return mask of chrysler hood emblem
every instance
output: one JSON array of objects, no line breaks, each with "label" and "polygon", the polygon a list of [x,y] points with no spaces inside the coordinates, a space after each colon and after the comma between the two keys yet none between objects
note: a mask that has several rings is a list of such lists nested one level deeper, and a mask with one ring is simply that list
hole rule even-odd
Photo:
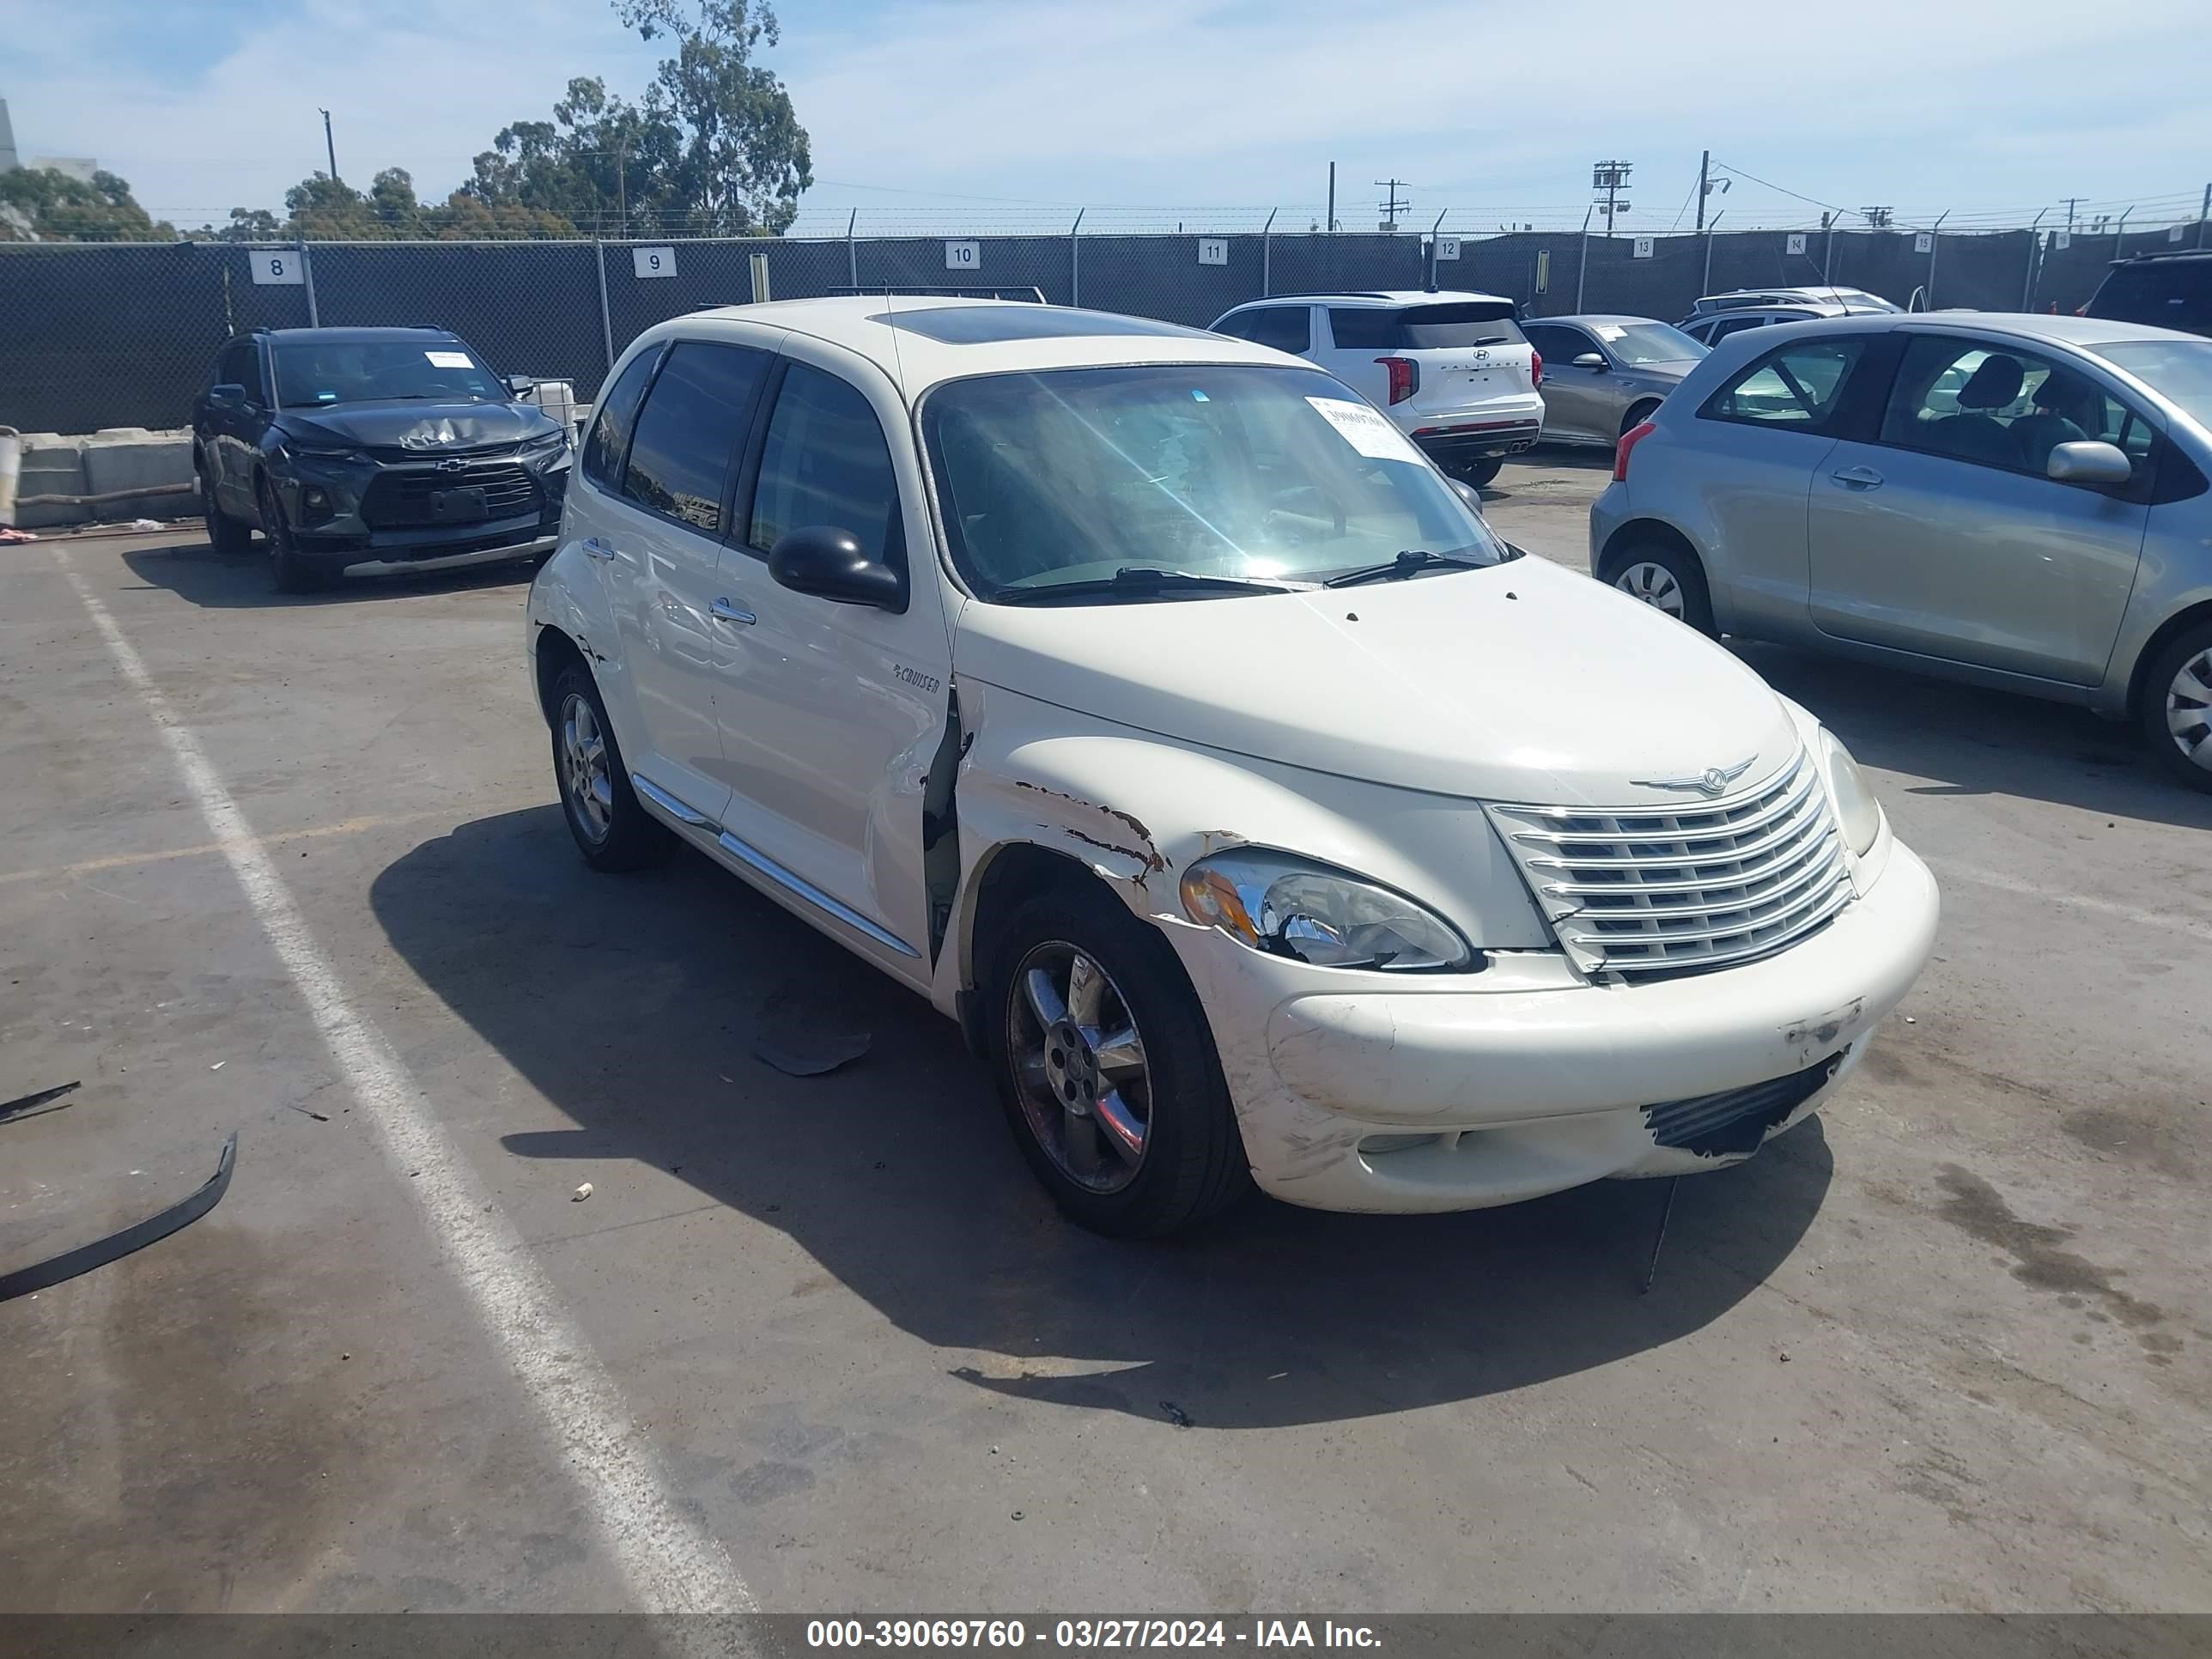
[{"label": "chrysler hood emblem", "polygon": [[1729,785],[1749,769],[1756,757],[1753,756],[1726,768],[1708,768],[1702,774],[1680,777],[1632,780],[1636,785],[1673,791],[1698,791],[1711,798],[1717,798]]}]

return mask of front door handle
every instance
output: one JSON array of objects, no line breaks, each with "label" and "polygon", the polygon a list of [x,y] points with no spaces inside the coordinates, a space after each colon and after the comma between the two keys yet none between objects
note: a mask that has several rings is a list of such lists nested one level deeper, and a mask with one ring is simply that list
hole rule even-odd
[{"label": "front door handle", "polygon": [[1882,475],[1870,467],[1861,465],[1855,465],[1834,471],[1831,476],[1836,481],[1855,489],[1869,489],[1881,487],[1884,481]]},{"label": "front door handle", "polygon": [[744,626],[753,625],[757,619],[755,612],[739,607],[726,598],[717,598],[711,603],[711,614],[717,620]]},{"label": "front door handle", "polygon": [[616,550],[613,545],[599,537],[592,536],[584,539],[580,544],[586,556],[604,561],[612,561],[616,556]]}]

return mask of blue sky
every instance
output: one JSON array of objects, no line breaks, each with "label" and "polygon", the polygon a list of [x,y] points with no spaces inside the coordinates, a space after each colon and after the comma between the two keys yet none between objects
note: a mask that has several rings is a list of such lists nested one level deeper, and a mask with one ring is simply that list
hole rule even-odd
[{"label": "blue sky", "polygon": [[[856,205],[863,230],[1062,227],[1086,203],[1097,228],[1161,213],[1232,229],[1279,204],[1285,226],[1319,214],[1332,158],[1346,225],[1372,224],[1378,178],[1411,181],[1411,221],[1469,230],[1579,221],[1593,159],[1619,155],[1637,164],[1626,230],[1684,225],[1701,147],[1741,171],[1714,204],[1733,222],[1807,222],[1820,208],[1891,204],[1903,222],[2020,222],[2070,194],[2107,211],[2136,199],[2134,223],[2186,216],[2212,167],[2212,102],[2201,94],[2212,19],[2201,0],[2148,0],[2087,9],[2077,0],[1849,0],[1814,7],[1705,0],[1692,9],[1635,0],[1364,0],[1168,3],[1168,0],[791,0],[770,64],[786,78],[813,141],[817,178],[801,228],[838,228]],[[161,216],[193,225],[240,205],[276,206],[285,186],[323,163],[319,105],[334,111],[341,173],[361,184],[380,166],[406,166],[425,196],[443,196],[507,121],[545,116],[571,75],[593,73],[634,96],[660,53],[624,32],[602,0],[10,0],[0,82],[24,153],[97,155]]]}]

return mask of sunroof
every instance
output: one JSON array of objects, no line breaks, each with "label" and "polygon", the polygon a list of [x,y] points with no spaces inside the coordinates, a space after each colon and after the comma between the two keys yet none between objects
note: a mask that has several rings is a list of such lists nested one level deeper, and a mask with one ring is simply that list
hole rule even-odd
[{"label": "sunroof", "polygon": [[1206,337],[1202,331],[1140,318],[1073,307],[1012,304],[988,306],[927,307],[903,312],[890,309],[871,316],[870,320],[915,333],[942,343],[988,343],[1018,340],[1109,336],[1172,336]]}]

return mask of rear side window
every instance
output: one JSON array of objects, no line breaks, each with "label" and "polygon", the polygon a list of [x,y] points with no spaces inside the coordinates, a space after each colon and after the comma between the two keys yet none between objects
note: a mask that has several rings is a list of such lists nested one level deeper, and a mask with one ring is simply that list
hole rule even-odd
[{"label": "rear side window", "polygon": [[1587,337],[1577,330],[1556,325],[1531,324],[1523,331],[1528,341],[1545,358],[1547,367],[1571,365],[1574,357],[1595,348]]},{"label": "rear side window", "polygon": [[1390,350],[1398,348],[1398,333],[1395,313],[1382,307],[1331,307],[1328,311],[1333,338],[1336,349],[1360,350]]},{"label": "rear side window", "polygon": [[1244,314],[1249,331],[1243,336],[1256,343],[1295,354],[1304,354],[1311,348],[1310,308],[1307,307],[1271,307]]},{"label": "rear side window", "polygon": [[753,405],[771,361],[768,353],[734,346],[684,341],[673,346],[637,417],[623,488],[625,497],[708,533],[719,533],[722,526],[722,502],[728,471],[750,428]]},{"label": "rear side window", "polygon": [[584,450],[582,466],[586,477],[611,493],[618,490],[620,467],[627,450],[638,404],[660,353],[648,349],[639,354],[627,366],[618,380],[601,397]]},{"label": "rear side window", "polygon": [[1836,412],[1844,385],[1864,346],[1860,338],[1802,341],[1769,353],[1737,375],[1709,399],[1700,412],[1702,417],[1812,431],[1820,429]]},{"label": "rear side window", "polygon": [[2087,313],[2094,318],[2132,322],[2200,333],[2212,333],[2212,259],[2153,259],[2112,268],[2088,306]]},{"label": "rear side window", "polygon": [[791,529],[829,526],[851,533],[871,558],[902,568],[903,543],[898,533],[899,500],[892,464],[880,424],[866,397],[848,381],[806,364],[789,363],[766,432],[748,540],[763,552]]}]

